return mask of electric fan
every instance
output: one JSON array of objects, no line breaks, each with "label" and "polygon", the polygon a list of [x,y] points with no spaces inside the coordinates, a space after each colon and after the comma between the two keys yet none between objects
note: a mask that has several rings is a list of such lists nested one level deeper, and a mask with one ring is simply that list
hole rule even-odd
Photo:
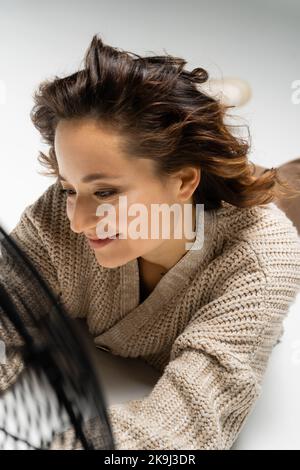
[{"label": "electric fan", "polygon": [[[75,319],[71,318],[62,302],[15,240],[0,226],[0,338],[3,352],[4,344],[6,362],[0,356],[0,382],[8,384],[0,393],[0,449],[81,449],[85,450],[108,449],[116,449],[107,411],[107,405],[102,388],[101,381],[94,361],[95,356],[86,336]],[[21,360],[22,370],[12,378],[11,367],[17,357]]]}]

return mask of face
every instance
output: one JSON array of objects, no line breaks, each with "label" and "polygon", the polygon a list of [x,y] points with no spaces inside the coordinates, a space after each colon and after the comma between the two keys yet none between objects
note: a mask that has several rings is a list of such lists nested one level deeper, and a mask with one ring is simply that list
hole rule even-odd
[{"label": "face", "polygon": [[[103,230],[110,230],[110,234],[126,233],[126,238],[117,238],[104,246],[93,248],[97,260],[101,266],[113,268],[124,264],[135,258],[142,257],[150,262],[163,266],[172,265],[172,257],[182,253],[184,243],[191,239],[172,239],[174,225],[171,220],[170,227],[171,238],[165,239],[160,229],[158,237],[151,239],[151,204],[181,204],[193,202],[191,196],[199,181],[199,172],[189,171],[170,176],[162,180],[155,175],[153,162],[148,159],[129,157],[120,150],[121,136],[92,120],[61,120],[57,125],[54,144],[61,184],[67,195],[67,203],[66,210],[71,230],[78,234],[82,234],[89,238],[101,238],[97,224],[108,215],[97,215],[97,208],[105,203],[114,208],[115,220],[110,219],[109,225]],[[127,223],[118,221],[122,205],[119,196],[126,200],[127,212],[132,204],[140,204],[145,208],[145,212],[126,216]],[[146,238],[131,238],[129,225],[137,218],[148,227]],[[82,180],[85,176],[101,172],[104,176],[93,180]]]}]

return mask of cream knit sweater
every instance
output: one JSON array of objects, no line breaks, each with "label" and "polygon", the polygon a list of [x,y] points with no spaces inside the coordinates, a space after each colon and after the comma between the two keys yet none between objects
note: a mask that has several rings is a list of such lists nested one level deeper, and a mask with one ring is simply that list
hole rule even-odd
[{"label": "cream knit sweater", "polygon": [[[22,247],[57,294],[61,293],[61,298],[71,316],[85,318],[96,345],[110,350],[112,354],[128,357],[139,357],[156,368],[161,374],[151,393],[142,399],[131,400],[125,403],[110,405],[108,410],[117,449],[230,449],[233,444],[260,394],[262,380],[272,349],[278,342],[283,332],[283,321],[300,288],[300,243],[295,226],[274,203],[246,209],[241,209],[224,202],[221,208],[204,212],[204,243],[201,250],[190,250],[166,274],[143,302],[139,303],[139,274],[137,258],[118,268],[105,268],[99,265],[84,236],[72,232],[66,215],[65,196],[60,190],[60,183],[56,181],[32,204],[26,207],[11,235]],[[7,365],[0,365],[0,389],[4,389],[15,380],[23,365],[19,356],[8,357]],[[19,286],[24,296],[30,295],[25,286]],[[199,223],[197,241],[200,235]]]}]

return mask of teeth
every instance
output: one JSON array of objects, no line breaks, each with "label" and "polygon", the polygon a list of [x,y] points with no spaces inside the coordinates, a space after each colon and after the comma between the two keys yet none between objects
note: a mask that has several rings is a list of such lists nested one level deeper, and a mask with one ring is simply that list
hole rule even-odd
[{"label": "teeth", "polygon": [[100,240],[113,239],[118,238],[118,235],[120,234],[115,234],[115,235],[111,237],[101,238],[96,239],[93,241],[100,241],[98,240],[102,241]]}]

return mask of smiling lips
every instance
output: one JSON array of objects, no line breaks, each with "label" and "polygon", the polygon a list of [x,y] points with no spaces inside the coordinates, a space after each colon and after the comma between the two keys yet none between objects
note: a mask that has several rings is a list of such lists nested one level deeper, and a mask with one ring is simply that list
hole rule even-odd
[{"label": "smiling lips", "polygon": [[118,237],[119,233],[116,234],[111,237],[100,238],[98,237],[92,238],[94,237],[88,237],[90,236],[86,235],[87,239],[92,241],[105,240],[109,238],[111,238],[115,236]]},{"label": "smiling lips", "polygon": [[87,237],[88,242],[91,248],[97,249],[98,248],[105,246],[105,245],[114,241],[118,239],[119,235],[118,233],[115,238],[108,237],[103,239],[92,239]]},{"label": "smiling lips", "polygon": [[87,237],[89,240],[94,241],[99,241],[100,239],[100,241],[109,239],[113,239],[114,236],[118,237],[119,234],[116,234],[111,237],[101,238],[93,238]]}]

